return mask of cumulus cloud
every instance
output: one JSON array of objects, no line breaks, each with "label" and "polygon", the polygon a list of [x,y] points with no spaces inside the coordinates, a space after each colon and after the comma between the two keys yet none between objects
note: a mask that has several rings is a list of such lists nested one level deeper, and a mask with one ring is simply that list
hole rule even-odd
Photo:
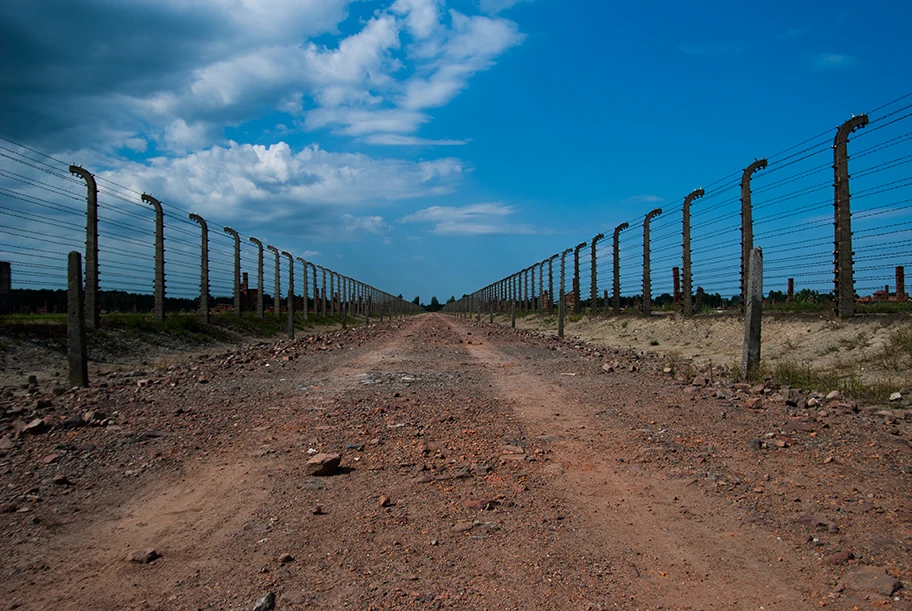
[{"label": "cumulus cloud", "polygon": [[389,229],[389,225],[386,224],[381,216],[369,216],[359,217],[347,213],[342,215],[342,218],[346,231],[351,232],[361,231],[371,233],[379,234]]},{"label": "cumulus cloud", "polygon": [[538,232],[533,226],[525,224],[513,224],[506,222],[505,218],[515,213],[514,207],[498,203],[481,203],[461,207],[435,206],[420,210],[399,219],[399,223],[433,223],[432,233],[447,235],[482,235],[505,234],[532,234]]},{"label": "cumulus cloud", "polygon": [[523,2],[527,2],[532,0],[480,0],[480,6],[481,10],[489,14],[496,14]]},{"label": "cumulus cloud", "polygon": [[[0,5],[0,85],[5,93],[0,103],[0,132],[35,143],[40,134],[71,138],[67,144],[139,151],[138,138],[149,144],[149,152],[181,153],[225,143],[225,126],[238,126],[277,111],[295,118],[281,123],[313,131],[326,129],[352,137],[389,135],[412,136],[431,119],[428,110],[445,105],[467,87],[474,74],[492,67],[498,57],[524,39],[516,23],[495,15],[512,2],[484,3],[485,15],[468,15],[444,8],[443,0],[389,0],[344,35],[341,31],[353,0],[201,0],[194,2],[139,0],[128,3],[87,0],[63,19],[52,0],[11,0]],[[374,137],[374,143],[411,145],[416,140]],[[124,133],[116,145],[103,138],[109,132]],[[422,145],[450,144],[454,141],[423,140]]]},{"label": "cumulus cloud", "polygon": [[[204,217],[210,215],[221,222],[261,223],[279,220],[306,226],[319,216],[325,225],[338,225],[338,208],[343,206],[353,211],[373,206],[389,205],[394,202],[452,191],[462,175],[465,163],[452,157],[426,162],[413,162],[387,158],[377,158],[361,154],[328,152],[314,145],[294,151],[284,141],[269,146],[231,143],[224,147],[219,146],[178,157],[158,157],[145,164],[136,162],[114,162],[116,167],[98,173],[104,178],[139,192],[150,192],[161,200],[193,209]],[[342,218],[344,228],[378,232],[387,227],[380,216],[359,217],[347,212]]]}]

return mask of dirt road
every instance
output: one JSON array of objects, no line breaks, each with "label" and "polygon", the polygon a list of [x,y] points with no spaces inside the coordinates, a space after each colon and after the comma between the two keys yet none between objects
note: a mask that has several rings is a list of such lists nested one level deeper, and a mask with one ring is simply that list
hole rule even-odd
[{"label": "dirt road", "polygon": [[[912,608],[900,583],[912,581],[912,422],[863,410],[836,398],[812,408],[777,389],[748,389],[718,380],[676,380],[659,360],[440,315],[426,315],[364,329],[210,356],[164,370],[114,377],[89,389],[47,399],[48,433],[12,435],[0,466],[1,604],[18,609],[252,609],[265,593],[276,592],[275,609],[711,609]],[[305,462],[316,453],[341,453],[341,471],[329,477],[307,476]],[[7,397],[7,412],[24,417],[37,397]],[[91,426],[78,425],[76,416],[95,410]],[[155,549],[160,558],[134,558],[129,554]]]}]

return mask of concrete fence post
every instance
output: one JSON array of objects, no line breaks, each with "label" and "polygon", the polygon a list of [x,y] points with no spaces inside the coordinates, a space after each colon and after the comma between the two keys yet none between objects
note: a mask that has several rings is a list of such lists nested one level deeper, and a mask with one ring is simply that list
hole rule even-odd
[{"label": "concrete fence post", "polygon": [[99,284],[98,239],[98,206],[97,197],[98,191],[96,182],[92,174],[80,166],[70,165],[69,170],[71,174],[79,176],[86,182],[87,190],[86,240],[85,245],[85,289],[84,287],[86,324],[88,330],[94,330],[100,326],[100,305],[98,300]]},{"label": "concrete fence post", "polygon": [[258,250],[257,259],[257,317],[263,320],[264,316],[264,251],[262,242],[253,236],[248,239],[256,245]]},{"label": "concrete fence post", "polygon": [[868,125],[868,116],[863,114],[852,118],[841,125],[834,140],[834,181],[835,233],[834,248],[835,260],[834,279],[836,299],[836,313],[839,318],[848,318],[854,316],[854,279],[852,241],[849,180],[847,147],[849,135],[856,129]]},{"label": "concrete fence post", "polygon": [[233,279],[233,292],[234,290],[233,300],[234,314],[239,317],[242,311],[241,292],[241,264],[240,241],[240,237],[237,231],[234,230],[230,227],[226,226],[222,228],[224,232],[232,236],[234,240],[234,256]]},{"label": "concrete fence post", "polygon": [[321,266],[320,268],[322,273],[321,301],[321,312],[324,317],[327,315],[327,304],[326,296],[327,280],[327,269]]},{"label": "concrete fence post", "polygon": [[645,217],[643,227],[643,288],[642,313],[645,317],[651,315],[652,304],[651,303],[651,263],[650,224],[652,219],[662,213],[661,208],[656,208],[648,213]]},{"label": "concrete fence post", "polygon": [[190,213],[189,218],[197,222],[201,228],[201,247],[200,280],[200,316],[201,320],[204,324],[208,324],[210,319],[209,308],[209,272],[208,249],[208,227],[206,221],[200,216],[194,213]]},{"label": "concrete fence post", "polygon": [[267,245],[267,249],[274,254],[275,259],[274,264],[274,295],[273,299],[274,305],[274,317],[280,317],[281,313],[281,307],[280,302],[281,298],[280,291],[280,251],[274,245]]},{"label": "concrete fence post", "polygon": [[544,264],[549,260],[547,259],[541,261],[538,265],[539,273],[539,294],[538,311],[542,311],[546,309],[545,302],[545,296],[544,273],[543,274]]},{"label": "concrete fence post", "polygon": [[763,158],[755,161],[743,170],[741,181],[741,227],[742,241],[741,270],[741,307],[744,308],[746,301],[746,285],[749,273],[750,254],[753,248],[752,206],[751,197],[751,177],[758,170],[767,167],[767,160]]},{"label": "concrete fence post", "polygon": [[741,368],[742,379],[752,379],[756,374],[759,368],[761,348],[761,322],[763,289],[762,250],[757,247],[752,249],[750,256],[747,301],[745,308],[745,329]]},{"label": "concrete fence post", "polygon": [[568,248],[560,254],[560,267],[559,290],[558,315],[558,338],[564,338],[564,322],[566,306],[565,305],[566,300],[565,291],[565,281],[566,259],[566,255],[570,253],[573,249]]},{"label": "concrete fence post", "polygon": [[11,293],[11,263],[7,261],[0,261],[0,316],[7,315],[12,312]]},{"label": "concrete fence post", "polygon": [[574,276],[573,285],[574,307],[574,313],[580,313],[581,309],[580,296],[580,283],[579,256],[579,251],[587,245],[585,241],[576,246],[573,250],[574,254]]},{"label": "concrete fence post", "polygon": [[620,294],[621,290],[620,283],[619,237],[620,232],[628,228],[629,224],[625,222],[620,224],[614,229],[613,236],[613,307],[615,316],[620,314]]},{"label": "concrete fence post", "polygon": [[787,278],[787,303],[792,303],[794,300],[794,278]]},{"label": "concrete fence post", "polygon": [[142,193],[141,200],[153,206],[156,215],[154,245],[154,318],[158,321],[164,320],[165,314],[165,282],[164,259],[164,232],[163,211],[160,201],[148,194]]},{"label": "concrete fence post", "polygon": [[550,314],[553,310],[554,299],[553,280],[553,261],[559,257],[559,254],[553,254],[548,260],[548,303],[547,310]]},{"label": "concrete fence post", "polygon": [[335,272],[330,271],[329,276],[329,288],[330,308],[330,312],[332,316],[336,316],[336,311]]},{"label": "concrete fence post", "polygon": [[314,315],[316,318],[319,314],[318,307],[318,300],[320,295],[323,295],[318,288],[318,281],[317,266],[311,262],[312,276],[312,283],[314,291]]},{"label": "concrete fence post", "polygon": [[530,311],[534,312],[536,309],[537,300],[536,295],[535,272],[535,269],[538,264],[536,263],[531,266],[530,270],[531,288]]},{"label": "concrete fence post", "polygon": [[309,300],[308,281],[308,262],[304,259],[300,257],[295,257],[302,265],[302,281],[303,303],[302,312],[304,321],[308,319]]},{"label": "concrete fence post", "polygon": [[598,296],[597,273],[597,243],[604,238],[604,234],[599,232],[591,241],[591,276],[590,299],[590,316],[596,315],[598,308]]},{"label": "concrete fence post", "polygon": [[895,271],[896,293],[897,300],[901,302],[904,301],[906,296],[904,278],[904,266],[896,266]]},{"label": "concrete fence post", "polygon": [[69,387],[87,387],[89,383],[87,367],[86,327],[84,307],[84,297],[82,272],[81,255],[78,251],[71,251],[68,255],[68,290],[67,294],[68,310],[67,323],[68,349]]},{"label": "concrete fence post", "polygon": [[691,233],[690,210],[692,201],[705,195],[703,188],[692,191],[684,200],[682,214],[683,221],[682,256],[682,288],[683,316],[688,317],[693,314],[692,297],[691,247]]},{"label": "concrete fence post", "polygon": [[288,285],[287,308],[287,332],[290,339],[294,339],[294,302],[295,298],[294,287],[294,257],[285,250],[281,254],[287,257],[289,263],[288,270]]}]

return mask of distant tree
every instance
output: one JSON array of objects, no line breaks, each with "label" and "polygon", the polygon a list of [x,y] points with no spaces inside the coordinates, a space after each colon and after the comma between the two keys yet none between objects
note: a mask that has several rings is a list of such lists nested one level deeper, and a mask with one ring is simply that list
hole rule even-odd
[{"label": "distant tree", "polygon": [[402,299],[404,299],[402,293],[401,293],[396,297],[401,300]]},{"label": "distant tree", "polygon": [[455,297],[453,296],[451,296],[446,302],[447,305],[455,302]]},{"label": "distant tree", "polygon": [[437,296],[433,296],[429,305],[426,309],[431,312],[435,312],[441,310],[443,306],[438,300]]},{"label": "distant tree", "polygon": [[416,296],[412,301],[413,304],[416,305],[420,305],[420,296]]}]

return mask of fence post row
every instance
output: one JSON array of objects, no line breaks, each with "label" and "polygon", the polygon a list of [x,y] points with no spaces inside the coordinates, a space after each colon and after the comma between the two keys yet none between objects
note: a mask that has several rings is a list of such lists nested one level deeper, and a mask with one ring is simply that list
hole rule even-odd
[{"label": "fence post row", "polygon": [[565,289],[565,279],[566,257],[573,249],[569,248],[560,253],[560,276],[559,289],[560,293],[558,307],[558,337],[563,338],[564,334],[565,300],[566,302]]},{"label": "fence post row", "polygon": [[620,272],[619,249],[619,236],[620,232],[629,227],[629,223],[625,222],[619,225],[614,229],[613,236],[613,306],[615,315],[620,315]]},{"label": "fence post row", "polygon": [[87,183],[87,205],[85,255],[85,289],[84,287],[86,325],[89,330],[94,330],[100,326],[100,305],[98,301],[99,281],[98,244],[98,204],[97,197],[98,191],[96,182],[92,174],[80,166],[70,164],[69,169],[71,174],[79,176]]},{"label": "fence post row", "polygon": [[767,160],[764,158],[756,160],[743,170],[741,182],[741,223],[742,243],[741,266],[741,296],[740,300],[742,311],[745,306],[746,300],[746,287],[749,275],[750,254],[753,247],[752,208],[750,180],[753,174],[760,169],[767,167]]},{"label": "fence post row", "polygon": [[208,227],[206,221],[200,216],[194,213],[190,213],[189,218],[197,222],[201,228],[201,232],[200,297],[200,315],[201,321],[205,324],[209,324],[209,300],[208,302],[209,284],[208,251]]},{"label": "fence post row", "polygon": [[156,217],[155,225],[154,284],[154,319],[161,322],[165,317],[165,283],[164,260],[164,233],[163,210],[160,201],[148,194],[142,193],[141,200],[152,205],[155,211]]},{"label": "fence post row", "polygon": [[281,313],[280,309],[280,252],[274,245],[267,245],[267,249],[274,254],[275,259],[274,266],[274,316],[279,317]]},{"label": "fence post row", "polygon": [[645,215],[643,229],[644,233],[643,244],[643,290],[642,313],[645,317],[651,315],[651,265],[650,242],[650,224],[652,219],[662,213],[662,208],[656,208]]},{"label": "fence post row", "polygon": [[257,315],[259,319],[264,319],[264,258],[263,245],[261,241],[254,237],[249,237],[249,241],[255,243],[258,249],[257,266]]},{"label": "fence post row", "polygon": [[599,232],[591,241],[591,276],[590,299],[590,316],[594,316],[597,312],[598,293],[597,280],[597,243],[604,238],[604,234]]},{"label": "fence post row", "polygon": [[691,261],[690,209],[692,201],[704,195],[704,190],[701,188],[693,191],[684,199],[682,212],[683,226],[682,254],[683,282],[682,292],[683,294],[683,314],[686,318],[693,314],[692,299],[692,284]]},{"label": "fence post row", "polygon": [[291,254],[284,250],[280,253],[287,257],[289,263],[288,268],[288,285],[287,308],[287,330],[289,339],[294,339],[294,301],[295,297],[294,292],[294,259]]},{"label": "fence post row", "polygon": [[573,289],[574,301],[574,313],[580,313],[581,309],[580,298],[580,281],[579,258],[579,251],[587,245],[586,240],[577,245],[574,250],[574,281],[572,289]]},{"label": "fence post row", "polygon": [[237,231],[234,230],[230,227],[226,226],[222,228],[225,233],[231,235],[234,239],[234,263],[233,280],[234,314],[240,316],[242,310],[241,299],[241,266],[240,243],[240,237]]},{"label": "fence post row", "polygon": [[838,128],[833,147],[834,151],[835,231],[834,249],[836,306],[836,313],[839,318],[848,318],[854,315],[854,284],[849,181],[847,145],[849,135],[856,129],[869,123],[867,115],[863,114],[847,121]]},{"label": "fence post row", "polygon": [[295,258],[302,264],[302,268],[303,312],[304,321],[308,319],[308,311],[309,307],[308,304],[309,300],[308,283],[308,262],[304,259],[300,257]]}]

